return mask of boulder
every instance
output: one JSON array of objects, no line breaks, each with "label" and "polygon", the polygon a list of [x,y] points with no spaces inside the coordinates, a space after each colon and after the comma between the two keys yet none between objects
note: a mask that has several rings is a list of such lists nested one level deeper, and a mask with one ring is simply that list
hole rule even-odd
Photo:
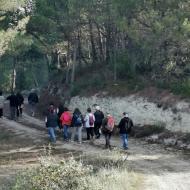
[{"label": "boulder", "polygon": [[164,145],[169,146],[173,146],[177,144],[177,139],[171,138],[167,138],[169,139],[164,139]]}]

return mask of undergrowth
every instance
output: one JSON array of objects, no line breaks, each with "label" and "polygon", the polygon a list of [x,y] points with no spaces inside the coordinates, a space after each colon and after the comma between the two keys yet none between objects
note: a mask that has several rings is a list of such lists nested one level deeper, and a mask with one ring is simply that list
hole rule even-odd
[{"label": "undergrowth", "polygon": [[138,190],[142,181],[142,177],[138,174],[129,171],[127,167],[126,154],[122,154],[117,151],[113,151],[103,155],[85,156],[78,158],[71,157],[67,159],[63,159],[59,161],[52,157],[49,153],[39,159],[40,163],[40,167],[30,169],[17,175],[17,176],[10,190],[62,190],[108,190],[112,189],[117,190]]}]

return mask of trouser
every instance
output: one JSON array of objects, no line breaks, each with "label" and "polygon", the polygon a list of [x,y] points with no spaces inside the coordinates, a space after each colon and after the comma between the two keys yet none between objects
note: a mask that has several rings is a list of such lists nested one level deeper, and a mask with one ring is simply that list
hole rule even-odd
[{"label": "trouser", "polygon": [[56,141],[55,130],[56,129],[52,127],[48,127],[48,132],[51,142],[55,143]]},{"label": "trouser", "polygon": [[100,136],[100,133],[101,123],[95,123],[94,127],[94,131],[97,138],[101,137]]},{"label": "trouser", "polygon": [[128,148],[128,135],[126,134],[120,134],[123,146],[124,149]]},{"label": "trouser", "polygon": [[79,127],[75,126],[77,127],[72,127],[70,128],[71,136],[71,141],[73,139],[74,141],[76,135],[77,137],[77,139],[81,144],[82,140],[82,126]]},{"label": "trouser", "polygon": [[110,148],[111,146],[110,145],[111,133],[104,133],[106,144],[105,143],[106,148]]},{"label": "trouser", "polygon": [[68,125],[64,125],[63,128],[63,136],[64,140],[69,140],[69,126]]},{"label": "trouser", "polygon": [[92,138],[93,140],[94,132],[94,128],[92,127],[88,127],[90,128],[86,128],[87,134],[87,140],[90,140]]},{"label": "trouser", "polygon": [[34,103],[30,103],[30,107],[31,115],[34,117],[36,109],[36,104]]},{"label": "trouser", "polygon": [[15,120],[16,118],[16,112],[17,108],[15,107],[10,107],[10,118],[11,120]]},{"label": "trouser", "polygon": [[18,106],[17,109],[17,117],[22,116],[23,109],[22,106]]},{"label": "trouser", "polygon": [[3,115],[3,108],[0,108],[0,117],[4,116]]}]

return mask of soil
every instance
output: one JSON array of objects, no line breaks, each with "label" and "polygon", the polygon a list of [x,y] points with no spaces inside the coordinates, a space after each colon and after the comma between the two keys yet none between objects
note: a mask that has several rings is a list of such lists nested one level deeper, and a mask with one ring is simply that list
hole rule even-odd
[{"label": "soil", "polygon": [[[149,190],[169,190],[173,189],[178,190],[189,190],[190,184],[190,156],[187,154],[183,154],[183,152],[172,149],[164,149],[163,146],[155,144],[149,144],[143,141],[131,138],[129,140],[129,149],[126,153],[126,161],[128,164],[129,169],[144,176],[144,183],[142,189]],[[42,120],[31,117],[25,113],[18,121],[11,121],[5,118],[0,120],[1,137],[0,144],[1,142],[0,153],[0,184],[5,184],[19,171],[32,166],[36,166],[38,163],[39,156],[43,154],[44,150],[44,146],[48,146],[48,137],[46,129]],[[95,140],[93,144],[85,142],[81,144],[78,144],[74,142],[66,143],[62,142],[61,133],[58,131],[59,136],[56,144],[52,150],[52,154],[56,157],[60,158],[63,157],[67,157],[71,155],[77,156],[78,155],[87,155],[92,156],[97,154],[100,155],[106,155],[108,151],[104,149],[104,140],[103,136],[100,140]],[[111,142],[114,147],[119,149],[121,145],[120,139],[117,137],[113,137]]]}]

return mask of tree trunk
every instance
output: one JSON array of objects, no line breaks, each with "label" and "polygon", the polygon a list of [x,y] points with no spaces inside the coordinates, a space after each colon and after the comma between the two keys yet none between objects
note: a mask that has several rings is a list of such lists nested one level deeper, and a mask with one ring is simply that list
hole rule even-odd
[{"label": "tree trunk", "polygon": [[11,91],[14,92],[16,87],[16,68],[17,58],[15,57],[13,57],[13,64],[12,77],[11,87]]},{"label": "tree trunk", "polygon": [[94,65],[97,61],[97,56],[95,44],[94,40],[93,31],[93,27],[92,22],[89,18],[89,27],[90,39],[92,51],[92,62]]},{"label": "tree trunk", "polygon": [[71,80],[71,85],[72,87],[75,80],[75,76],[76,64],[76,59],[77,51],[77,47],[78,46],[74,47],[73,57],[72,66]]}]

